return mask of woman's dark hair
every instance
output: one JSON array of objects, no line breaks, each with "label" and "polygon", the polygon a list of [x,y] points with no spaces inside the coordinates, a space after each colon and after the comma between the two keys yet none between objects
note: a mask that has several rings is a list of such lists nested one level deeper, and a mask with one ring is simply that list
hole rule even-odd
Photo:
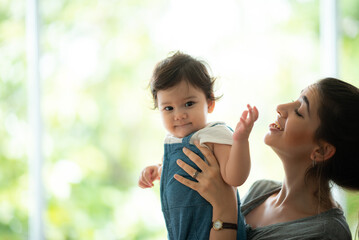
[{"label": "woman's dark hair", "polygon": [[154,107],[157,108],[158,106],[157,99],[157,95],[158,91],[168,89],[178,84],[182,81],[185,81],[189,84],[203,91],[207,99],[212,100],[217,100],[218,98],[214,97],[213,90],[215,79],[209,75],[208,71],[206,67],[207,64],[203,61],[198,60],[186,54],[180,52],[176,52],[171,56],[161,61],[156,65],[154,70],[153,75],[150,81],[150,87],[154,102]]},{"label": "woman's dark hair", "polygon": [[317,141],[323,140],[333,145],[336,149],[335,154],[329,159],[325,161],[319,161],[307,170],[307,177],[312,176],[319,180],[319,191],[318,196],[320,200],[329,199],[325,196],[329,194],[330,186],[331,181],[344,188],[351,190],[359,190],[359,89],[343,81],[333,78],[325,78],[314,84],[319,94],[319,103],[318,114],[320,121],[320,125],[314,134]]}]

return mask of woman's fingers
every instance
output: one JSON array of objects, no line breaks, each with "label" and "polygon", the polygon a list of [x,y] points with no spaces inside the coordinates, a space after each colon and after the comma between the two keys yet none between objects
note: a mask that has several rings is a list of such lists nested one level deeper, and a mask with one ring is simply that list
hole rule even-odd
[{"label": "woman's fingers", "polygon": [[196,191],[198,191],[198,185],[197,185],[198,183],[194,181],[192,181],[184,177],[177,174],[175,174],[174,177],[175,179],[184,185]]},{"label": "woman's fingers", "polygon": [[[201,146],[200,145],[198,142],[195,142],[196,147],[199,149],[204,156],[210,166],[219,167],[218,163],[212,151],[211,152],[208,148]],[[200,163],[200,165],[195,162],[196,164],[202,171],[207,167],[205,162],[202,159]],[[193,162],[193,160],[190,156],[186,155],[192,160]],[[200,159],[198,156],[197,157]]]},{"label": "woman's fingers", "polygon": [[[202,170],[206,167],[206,163],[196,154],[190,150],[186,148],[183,148],[183,151],[186,156],[193,162]],[[200,146],[195,143],[196,145],[202,153],[203,153],[201,149],[199,148]],[[192,174],[190,173],[189,173],[190,175]],[[200,147],[203,148],[205,147]]]},{"label": "woman's fingers", "polygon": [[[174,177],[176,180],[188,187],[196,191],[198,191],[198,182],[193,181],[186,178],[178,174],[175,174]],[[198,171],[186,163],[179,159],[178,158],[177,163],[185,172],[186,172],[191,176],[192,176]],[[199,176],[199,173],[196,178],[197,180]]]},{"label": "woman's fingers", "polygon": [[199,175],[200,174],[196,172],[199,170],[197,170],[184,162],[182,160],[178,159],[177,162],[178,165],[187,173],[191,176],[192,176],[192,178],[198,179]]}]

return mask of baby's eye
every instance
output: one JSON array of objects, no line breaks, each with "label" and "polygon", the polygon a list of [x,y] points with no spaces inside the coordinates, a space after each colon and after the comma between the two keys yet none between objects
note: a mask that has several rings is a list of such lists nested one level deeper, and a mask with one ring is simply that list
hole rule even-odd
[{"label": "baby's eye", "polygon": [[168,106],[164,107],[165,112],[166,111],[170,111],[173,110],[173,107],[171,106]]},{"label": "baby's eye", "polygon": [[195,102],[191,101],[188,102],[184,105],[187,107],[189,107],[195,104]]}]

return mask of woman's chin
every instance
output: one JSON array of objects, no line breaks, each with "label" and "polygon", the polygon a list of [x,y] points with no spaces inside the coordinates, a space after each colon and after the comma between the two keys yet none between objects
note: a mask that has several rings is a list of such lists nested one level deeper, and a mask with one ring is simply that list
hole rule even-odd
[{"label": "woman's chin", "polygon": [[271,133],[269,132],[265,135],[264,139],[264,143],[269,146],[271,146],[271,138],[270,140],[271,136],[270,137]]}]

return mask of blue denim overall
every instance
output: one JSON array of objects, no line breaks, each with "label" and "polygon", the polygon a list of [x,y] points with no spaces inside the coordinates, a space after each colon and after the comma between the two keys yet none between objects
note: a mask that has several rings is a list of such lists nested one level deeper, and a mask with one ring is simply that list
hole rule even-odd
[{"label": "blue denim overall", "polygon": [[[212,221],[212,206],[195,191],[183,185],[173,178],[174,174],[178,174],[193,181],[194,179],[178,166],[176,162],[179,158],[199,171],[199,168],[187,157],[183,153],[182,148],[185,147],[196,153],[203,159],[205,158],[196,146],[189,143],[190,139],[194,133],[193,133],[188,136],[183,138],[181,143],[165,144],[163,166],[160,185],[162,210],[164,215],[168,234],[168,239],[173,240],[208,240]],[[238,230],[237,239],[244,240],[246,239],[245,227],[242,215],[240,211],[240,202],[238,193],[237,191],[238,207]]]}]

